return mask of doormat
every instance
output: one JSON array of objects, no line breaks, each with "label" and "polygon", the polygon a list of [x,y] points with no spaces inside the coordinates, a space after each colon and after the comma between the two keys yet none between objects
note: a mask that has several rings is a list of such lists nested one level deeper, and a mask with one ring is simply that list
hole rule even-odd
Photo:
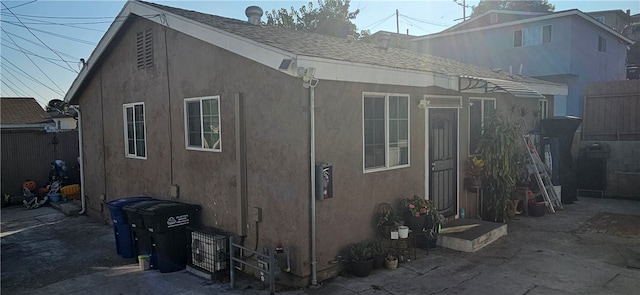
[{"label": "doormat", "polygon": [[603,233],[616,236],[625,237],[640,237],[640,215],[629,215],[601,212],[581,225],[577,232],[578,233]]}]

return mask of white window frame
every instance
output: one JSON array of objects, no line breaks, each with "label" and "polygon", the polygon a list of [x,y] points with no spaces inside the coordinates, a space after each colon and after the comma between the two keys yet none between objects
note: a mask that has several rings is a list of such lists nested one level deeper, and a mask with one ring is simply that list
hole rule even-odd
[{"label": "white window frame", "polygon": [[[140,102],[134,103],[123,104],[124,140],[124,145],[125,157],[129,158],[138,159],[147,159],[148,150],[146,144],[147,140],[146,129],[146,121],[145,106],[144,102]],[[143,156],[138,155],[138,138],[136,133],[135,122],[135,106],[142,106],[142,116],[143,130],[144,152]],[[135,154],[129,152],[128,120],[127,115],[127,110],[132,108],[134,119],[133,123],[134,125],[133,131],[134,133],[133,138]]]},{"label": "white window frame", "polygon": [[545,99],[539,99],[538,102],[539,120],[545,119],[549,117],[548,114],[549,114],[548,109],[548,99],[544,98]]},{"label": "white window frame", "polygon": [[[515,48],[532,46],[544,44],[552,42],[553,36],[553,25],[543,25],[541,26],[536,26],[525,28],[518,30],[514,31],[513,36],[513,43]],[[519,46],[515,44],[515,37],[517,32],[521,32],[521,38]],[[545,42],[545,28],[549,26],[549,38],[548,42]]]},{"label": "white window frame", "polygon": [[[187,98],[184,99],[184,109],[185,143],[185,148],[188,150],[192,150],[214,152],[222,152],[222,133],[221,122],[222,116],[220,112],[220,107],[221,101],[219,95],[214,96],[210,96]],[[218,136],[218,140],[212,144],[211,148],[206,140],[205,140],[203,131],[204,129],[203,123],[202,102],[206,100],[217,100],[218,130],[217,129]],[[199,101],[199,106],[200,130],[201,142],[199,147],[194,145],[190,145],[189,138],[189,126],[188,103]]]},{"label": "white window frame", "polygon": [[[408,167],[410,166],[411,160],[410,154],[411,154],[410,144],[411,134],[410,128],[411,122],[410,114],[411,106],[411,98],[409,94],[388,93],[366,92],[362,96],[362,162],[363,172],[367,173],[390,170]],[[385,158],[384,167],[376,167],[368,168],[366,167],[365,126],[365,98],[372,97],[384,98],[385,102],[384,113]],[[405,97],[407,100],[407,140],[406,144],[407,152],[407,164],[399,164],[391,166],[390,161],[390,154],[389,125],[390,120],[389,115],[389,98],[394,96],[399,97]]]},{"label": "white window frame", "polygon": [[606,53],[607,51],[607,39],[600,35],[598,37],[598,51],[602,53]]},{"label": "white window frame", "polygon": [[493,101],[494,113],[498,112],[497,111],[497,102],[496,98],[492,97],[469,97],[468,122],[468,130],[467,142],[468,154],[471,156],[476,155],[473,150],[476,147],[471,147],[471,107],[474,102],[472,100],[480,100],[481,106],[480,112],[481,110],[480,117],[481,121],[480,130],[480,134],[482,134],[484,125],[485,117],[485,101]]}]

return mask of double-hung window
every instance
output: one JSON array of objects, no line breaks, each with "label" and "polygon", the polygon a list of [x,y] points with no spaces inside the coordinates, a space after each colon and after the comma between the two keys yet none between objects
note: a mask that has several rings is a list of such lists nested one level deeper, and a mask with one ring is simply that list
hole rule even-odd
[{"label": "double-hung window", "polygon": [[363,97],[363,153],[364,171],[370,171],[381,170],[389,168],[400,167],[409,165],[409,132],[410,128],[409,119],[409,95],[389,94],[365,93]]},{"label": "double-hung window", "polygon": [[221,137],[220,114],[220,96],[209,96],[207,97],[201,97],[185,99],[185,127],[186,131],[185,140],[187,149],[212,151],[221,151]]},{"label": "double-hung window", "polygon": [[598,51],[601,52],[606,53],[607,41],[604,37],[600,36],[598,38]]},{"label": "double-hung window", "polygon": [[536,27],[532,27],[514,31],[514,47],[520,47],[537,45],[545,43],[550,43],[552,36],[552,25],[545,25],[547,26]]},{"label": "double-hung window", "polygon": [[485,119],[489,118],[495,114],[496,106],[496,102],[494,98],[470,98],[469,119],[469,154],[476,154],[480,138],[483,132],[483,126]]},{"label": "double-hung window", "polygon": [[125,130],[125,157],[146,159],[146,131],[145,122],[144,103],[123,104],[123,114]]}]

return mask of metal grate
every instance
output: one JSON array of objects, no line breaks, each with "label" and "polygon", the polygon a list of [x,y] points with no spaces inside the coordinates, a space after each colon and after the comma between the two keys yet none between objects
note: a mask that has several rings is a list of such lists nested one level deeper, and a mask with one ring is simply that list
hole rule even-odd
[{"label": "metal grate", "polygon": [[227,268],[228,258],[228,237],[226,236],[196,231],[191,232],[191,265],[205,271],[212,273]]}]

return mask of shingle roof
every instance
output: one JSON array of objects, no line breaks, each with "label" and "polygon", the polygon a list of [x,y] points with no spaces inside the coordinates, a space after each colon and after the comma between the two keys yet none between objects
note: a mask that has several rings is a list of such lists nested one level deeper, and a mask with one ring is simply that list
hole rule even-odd
[{"label": "shingle roof", "polygon": [[43,108],[38,104],[34,98],[21,97],[9,98],[2,97],[0,103],[1,114],[0,121],[1,124],[37,124],[50,122],[51,120]]},{"label": "shingle roof", "polygon": [[269,26],[258,26],[250,24],[246,21],[234,19],[166,6],[158,4],[139,1],[145,4],[225,31],[230,33],[298,55],[381,66],[394,68],[438,73],[453,76],[472,76],[539,84],[560,85],[551,82],[494,71],[490,69],[449,59],[398,48],[392,48],[382,49],[376,44],[348,40],[324,35]]}]

